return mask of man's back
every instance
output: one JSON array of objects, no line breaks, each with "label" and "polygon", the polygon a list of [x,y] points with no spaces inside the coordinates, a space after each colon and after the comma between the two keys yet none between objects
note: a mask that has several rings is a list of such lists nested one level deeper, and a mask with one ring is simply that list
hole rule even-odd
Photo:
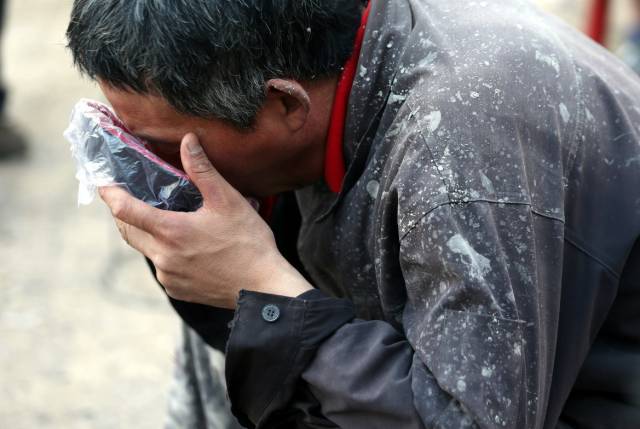
[{"label": "man's back", "polygon": [[[319,287],[352,299],[361,317],[387,319],[404,331],[417,355],[443,389],[463,407],[440,409],[435,398],[421,398],[415,405],[425,415],[439,414],[440,425],[453,424],[461,408],[477,418],[479,424],[513,427],[555,427],[587,354],[589,360],[567,409],[566,422],[592,428],[611,421],[605,406],[615,406],[620,427],[636,427],[639,420],[631,388],[640,376],[632,373],[640,347],[637,309],[638,275],[629,256],[640,233],[640,103],[640,81],[616,59],[578,33],[523,2],[403,1],[388,5],[374,5],[351,101],[345,145],[351,168],[342,194],[327,217],[333,198],[313,189],[298,193],[304,217],[300,246],[302,260]],[[582,422],[578,391],[593,388],[589,401],[607,391],[609,399],[598,402],[599,416]],[[611,384],[593,375],[615,371],[624,373]],[[625,363],[623,368],[598,364],[609,359]],[[590,355],[591,343],[601,334]]]}]

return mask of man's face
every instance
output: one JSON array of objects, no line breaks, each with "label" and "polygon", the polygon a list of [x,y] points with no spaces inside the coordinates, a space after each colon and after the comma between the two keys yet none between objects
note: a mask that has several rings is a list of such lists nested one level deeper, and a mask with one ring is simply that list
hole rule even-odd
[{"label": "man's face", "polygon": [[185,115],[178,112],[162,98],[154,95],[143,95],[115,88],[100,81],[100,87],[119,117],[133,134],[149,142],[154,152],[166,161],[182,169],[180,158],[180,146],[182,138],[189,132],[195,133],[212,163],[229,183],[245,196],[262,197],[297,188],[303,185],[296,169],[308,150],[292,141],[294,137],[278,122],[278,104],[269,105],[269,100],[259,115],[255,130],[244,132],[233,127],[222,121],[204,119]]}]

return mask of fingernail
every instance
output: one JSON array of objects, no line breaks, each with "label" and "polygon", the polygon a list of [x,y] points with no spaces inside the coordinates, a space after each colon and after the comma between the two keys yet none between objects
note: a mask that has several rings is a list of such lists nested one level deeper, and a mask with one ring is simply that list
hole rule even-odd
[{"label": "fingernail", "polygon": [[186,141],[188,151],[189,151],[190,155],[195,156],[199,155],[204,152],[201,146],[193,137],[194,136],[189,136]]}]

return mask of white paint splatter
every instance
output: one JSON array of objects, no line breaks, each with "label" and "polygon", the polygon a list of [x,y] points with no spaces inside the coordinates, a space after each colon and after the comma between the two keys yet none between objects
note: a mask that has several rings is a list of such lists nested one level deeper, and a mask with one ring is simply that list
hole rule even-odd
[{"label": "white paint splatter", "polygon": [[514,354],[517,356],[521,356],[522,352],[522,348],[521,344],[517,343],[515,344],[514,345]]},{"label": "white paint splatter", "polygon": [[367,183],[366,189],[369,194],[373,199],[377,199],[378,195],[379,195],[380,185],[378,181],[373,180]]},{"label": "white paint splatter", "polygon": [[442,117],[442,115],[440,111],[434,111],[429,114],[425,116],[426,125],[427,129],[431,132],[435,132],[439,127],[441,123]]},{"label": "white paint splatter", "polygon": [[368,73],[368,69],[364,66],[361,65],[360,67],[360,71],[359,74],[361,75],[359,76],[364,78],[367,74]]},{"label": "white paint splatter", "polygon": [[536,60],[545,64],[551,67],[558,73],[560,72],[560,65],[557,59],[553,56],[545,55],[538,51],[536,51]]},{"label": "white paint splatter", "polygon": [[560,114],[565,124],[568,123],[571,117],[570,113],[567,107],[564,103],[560,103],[559,108]]},{"label": "white paint splatter", "polygon": [[447,243],[447,245],[452,252],[462,255],[468,259],[463,262],[468,265],[471,277],[479,281],[484,281],[484,277],[491,269],[491,265],[490,260],[477,252],[460,234],[455,234]]},{"label": "white paint splatter", "polygon": [[587,120],[589,120],[591,122],[595,122],[595,118],[590,110],[587,107],[586,112]]},{"label": "white paint splatter", "polygon": [[430,52],[425,59],[424,59],[419,63],[419,67],[423,67],[428,68],[435,62],[438,56],[438,52]]},{"label": "white paint splatter", "polygon": [[492,376],[493,375],[493,371],[491,368],[487,367],[483,367],[481,371],[482,376],[486,378],[488,378]]},{"label": "white paint splatter", "polygon": [[387,101],[391,104],[399,102],[403,102],[405,101],[407,97],[406,95],[391,93],[389,97],[389,101]]},{"label": "white paint splatter", "polygon": [[457,381],[457,390],[460,392],[465,392],[467,387],[466,382],[463,380],[461,379]]},{"label": "white paint splatter", "polygon": [[491,180],[483,173],[481,173],[481,182],[484,189],[490,194],[495,194],[495,189]]},{"label": "white paint splatter", "polygon": [[629,167],[633,164],[636,163],[640,164],[640,156],[638,156],[628,159],[626,163],[625,162],[625,167]]},{"label": "white paint splatter", "polygon": [[480,97],[480,94],[477,92],[473,91],[470,93],[470,97],[474,99],[476,99]]},{"label": "white paint splatter", "polygon": [[397,124],[393,126],[389,132],[387,133],[387,137],[390,138],[395,137],[405,130],[406,124],[404,121],[400,124]]}]

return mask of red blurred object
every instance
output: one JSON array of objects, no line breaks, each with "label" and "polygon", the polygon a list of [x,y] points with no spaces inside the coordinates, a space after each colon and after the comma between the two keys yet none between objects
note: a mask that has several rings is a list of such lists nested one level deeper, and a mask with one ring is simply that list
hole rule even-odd
[{"label": "red blurred object", "polygon": [[594,40],[601,44],[604,44],[607,33],[607,20],[610,1],[608,0],[594,0],[593,9],[591,13],[587,34]]}]

